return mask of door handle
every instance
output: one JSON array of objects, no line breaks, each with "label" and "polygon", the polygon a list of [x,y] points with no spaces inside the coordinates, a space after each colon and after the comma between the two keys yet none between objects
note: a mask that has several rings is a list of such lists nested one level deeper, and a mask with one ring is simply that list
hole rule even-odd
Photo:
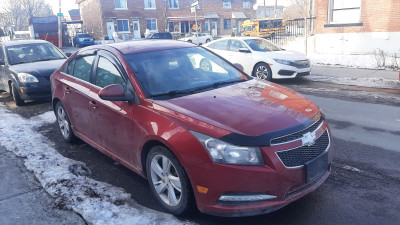
[{"label": "door handle", "polygon": [[93,101],[89,101],[90,106],[94,109],[97,109],[98,107],[96,101],[92,100]]},{"label": "door handle", "polygon": [[66,94],[67,93],[71,93],[71,91],[69,87],[65,87]]}]

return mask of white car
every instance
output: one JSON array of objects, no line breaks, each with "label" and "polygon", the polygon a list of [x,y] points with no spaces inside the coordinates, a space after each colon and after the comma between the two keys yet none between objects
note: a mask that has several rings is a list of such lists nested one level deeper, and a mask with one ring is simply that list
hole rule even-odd
[{"label": "white car", "polygon": [[191,34],[188,36],[184,38],[178,39],[181,41],[185,41],[190,43],[199,44],[203,44],[208,43],[212,41],[213,41],[213,37],[211,35],[204,33],[199,33],[198,42],[197,39],[197,34]]},{"label": "white car", "polygon": [[275,79],[279,79],[296,78],[294,77],[309,75],[311,70],[309,59],[304,54],[293,51],[287,51],[280,48],[268,41],[262,38],[252,37],[234,37],[230,38],[225,38],[216,40],[205,45],[205,47],[226,59],[233,64],[239,64],[243,67],[243,71],[252,76],[267,80]]}]

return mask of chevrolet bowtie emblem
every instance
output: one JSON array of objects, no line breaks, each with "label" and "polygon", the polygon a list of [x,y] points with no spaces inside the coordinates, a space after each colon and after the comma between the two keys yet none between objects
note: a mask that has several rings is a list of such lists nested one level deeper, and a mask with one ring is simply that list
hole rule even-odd
[{"label": "chevrolet bowtie emblem", "polygon": [[301,137],[302,143],[302,145],[311,146],[315,144],[316,136],[315,132],[311,133],[312,132],[307,132],[309,133],[304,134],[302,138]]}]

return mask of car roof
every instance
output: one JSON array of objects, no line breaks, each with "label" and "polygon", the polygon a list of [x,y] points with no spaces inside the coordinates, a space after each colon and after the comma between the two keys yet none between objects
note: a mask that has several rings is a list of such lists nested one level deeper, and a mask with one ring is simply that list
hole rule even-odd
[{"label": "car roof", "polygon": [[50,44],[50,42],[42,40],[34,40],[30,39],[32,40],[18,40],[12,41],[2,42],[3,45],[7,47],[10,46],[24,45],[29,44],[41,44],[39,43],[46,44]]},{"label": "car roof", "polygon": [[[114,48],[118,50],[124,54],[134,54],[148,52],[159,51],[164,50],[184,48],[195,47],[196,45],[186,42],[171,40],[152,40],[146,39],[148,40],[138,40],[108,44],[107,44],[103,46],[109,46]],[[97,46],[93,46],[93,48],[100,48],[104,45],[96,45]]]}]

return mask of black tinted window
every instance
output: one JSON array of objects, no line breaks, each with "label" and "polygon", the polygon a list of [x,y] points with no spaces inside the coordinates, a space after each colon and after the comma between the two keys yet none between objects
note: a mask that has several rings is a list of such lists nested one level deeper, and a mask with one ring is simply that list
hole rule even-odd
[{"label": "black tinted window", "polygon": [[96,79],[96,85],[102,88],[112,84],[120,84],[124,86],[125,86],[125,83],[121,75],[118,70],[113,63],[112,63],[107,59],[100,57],[97,70]]},{"label": "black tinted window", "polygon": [[95,56],[88,56],[77,59],[76,59],[73,76],[82,80],[89,82],[90,78],[90,75],[92,64],[94,57]]}]

